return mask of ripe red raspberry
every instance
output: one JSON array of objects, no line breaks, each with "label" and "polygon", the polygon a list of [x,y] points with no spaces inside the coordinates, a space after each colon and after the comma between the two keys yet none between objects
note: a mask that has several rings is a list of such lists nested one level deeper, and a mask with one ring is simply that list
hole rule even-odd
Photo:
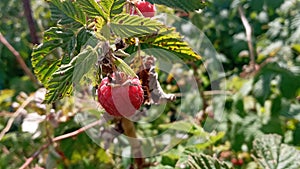
[{"label": "ripe red raspberry", "polygon": [[242,166],[243,164],[243,159],[232,158],[231,161],[234,166]]},{"label": "ripe red raspberry", "polygon": [[[155,14],[156,9],[155,6],[150,3],[146,1],[138,1],[135,5],[143,15],[145,17],[153,17]],[[135,9],[133,14],[135,15],[138,15],[138,13]],[[132,10],[129,12],[132,13]]]},{"label": "ripe red raspberry", "polygon": [[[134,114],[136,110],[138,110],[142,104],[143,102],[144,97],[144,93],[140,82],[138,78],[130,78],[123,80],[119,83],[115,84],[112,81],[111,83],[108,77],[105,77],[101,82],[99,87],[98,90],[98,100],[99,102],[106,111],[108,113],[113,116],[121,116],[128,117]],[[113,73],[112,78],[116,77]]]}]

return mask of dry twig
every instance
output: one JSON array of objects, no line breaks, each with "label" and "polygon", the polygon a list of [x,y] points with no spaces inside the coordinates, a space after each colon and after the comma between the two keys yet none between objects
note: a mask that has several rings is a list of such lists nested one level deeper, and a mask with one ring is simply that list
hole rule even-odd
[{"label": "dry twig", "polygon": [[253,72],[256,69],[255,64],[255,53],[252,40],[252,30],[251,26],[248,21],[246,17],[245,16],[245,15],[241,6],[239,6],[238,9],[243,25],[245,28],[247,41],[250,55],[250,67],[251,65]]},{"label": "dry twig", "polygon": [[5,134],[8,132],[12,125],[16,117],[18,117],[24,108],[33,100],[33,96],[31,96],[27,98],[17,110],[8,121],[6,127],[1,131],[0,136],[0,141],[1,141]]}]

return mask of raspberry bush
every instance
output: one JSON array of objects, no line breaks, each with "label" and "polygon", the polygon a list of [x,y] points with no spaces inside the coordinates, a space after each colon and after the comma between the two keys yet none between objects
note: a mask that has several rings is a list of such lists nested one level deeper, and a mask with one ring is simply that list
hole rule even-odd
[{"label": "raspberry bush", "polygon": [[[19,2],[2,0],[0,4],[0,141],[0,168],[10,169],[43,168],[146,168],[154,169],[163,168],[235,168],[239,169],[256,168],[278,168],[299,169],[300,111],[299,93],[300,85],[299,61],[300,49],[299,40],[300,2],[296,0],[249,0],[245,1],[193,0],[62,0],[32,1],[24,0]],[[38,81],[29,72],[32,67]],[[184,92],[190,88],[194,88],[193,92]]]}]

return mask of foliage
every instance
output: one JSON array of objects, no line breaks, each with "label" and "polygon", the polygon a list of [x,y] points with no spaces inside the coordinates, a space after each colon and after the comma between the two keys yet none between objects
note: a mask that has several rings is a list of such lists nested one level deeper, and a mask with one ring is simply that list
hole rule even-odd
[{"label": "foliage", "polygon": [[254,149],[256,152],[258,160],[260,164],[263,168],[272,168],[270,169],[288,168],[295,169],[300,167],[299,159],[300,151],[296,149],[295,148],[285,144],[281,144],[281,137],[276,135],[267,135],[263,137],[255,140],[254,141]]},{"label": "foliage", "polygon": [[[59,168],[130,168],[135,162],[130,155],[130,146],[120,149],[116,145],[128,145],[128,140],[121,136],[114,136],[112,130],[120,130],[118,123],[111,121],[107,124],[89,129],[83,133],[46,145],[53,138],[76,131],[83,126],[103,118],[103,110],[98,107],[95,95],[95,88],[85,88],[81,86],[96,86],[106,73],[105,59],[110,58],[109,63],[116,66],[108,68],[122,71],[134,77],[141,65],[140,54],[154,55],[157,60],[157,67],[168,63],[172,64],[171,74],[156,69],[161,87],[169,93],[178,93],[182,87],[190,87],[193,78],[197,80],[197,92],[188,93],[175,101],[160,105],[143,106],[134,120],[141,122],[135,125],[138,137],[148,138],[142,144],[146,145],[145,153],[159,151],[167,146],[174,146],[168,151],[145,158],[146,162],[154,165],[148,168],[293,168],[299,168],[300,124],[300,85],[299,59],[300,53],[299,29],[300,14],[299,10],[300,2],[296,0],[245,0],[241,1],[233,0],[182,1],[178,0],[148,0],[158,6],[157,18],[146,18],[139,16],[133,16],[126,12],[126,8],[131,6],[124,0],[109,0],[105,1],[83,0],[71,1],[67,0],[35,1],[31,2],[37,30],[36,34],[40,37],[41,44],[32,44],[28,27],[23,11],[22,3],[14,1],[0,1],[0,31],[22,56],[26,63],[34,72],[44,88],[39,88],[31,82],[18,65],[14,57],[6,47],[0,43],[0,130],[4,130],[10,118],[14,119],[9,130],[0,141],[0,168],[19,168],[27,158],[44,146],[46,148],[31,162],[30,167]],[[200,52],[192,50],[200,34],[187,24],[183,25],[179,21],[160,14],[165,12],[178,16],[192,23],[206,35],[212,43],[205,43]],[[250,65],[251,59],[245,31],[238,8],[242,9],[253,30],[251,45],[254,47],[255,65]],[[179,66],[177,60],[173,60],[169,53],[179,58],[189,66],[185,69]],[[218,61],[222,62],[224,74],[218,74],[214,66]],[[119,49],[117,42],[120,38],[126,44]],[[210,44],[217,51],[212,53],[207,52]],[[167,26],[161,22],[161,18],[171,24]],[[160,138],[150,138],[154,135],[164,135]],[[234,159],[242,160],[241,164],[235,163]],[[195,114],[188,113],[197,110]],[[157,115],[163,109],[163,113]]]}]

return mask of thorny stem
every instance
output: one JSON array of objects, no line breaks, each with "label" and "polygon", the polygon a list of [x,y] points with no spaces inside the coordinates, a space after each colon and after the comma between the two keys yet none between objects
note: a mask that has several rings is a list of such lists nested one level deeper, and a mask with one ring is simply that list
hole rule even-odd
[{"label": "thorny stem", "polygon": [[253,71],[255,71],[255,53],[254,48],[252,42],[252,30],[251,26],[248,21],[244,14],[243,10],[241,6],[239,6],[238,9],[243,25],[245,28],[247,41],[250,55],[250,66],[251,66]]},{"label": "thorny stem", "polygon": [[51,143],[60,141],[64,139],[76,136],[85,131],[95,126],[103,124],[105,122],[104,118],[99,119],[101,120],[96,121],[85,126],[77,130],[70,133],[65,134],[54,138],[50,141],[52,142],[48,142],[45,144],[38,150],[29,158],[23,164],[19,169],[24,169],[29,166],[34,159],[38,157],[37,156],[51,145]]}]

